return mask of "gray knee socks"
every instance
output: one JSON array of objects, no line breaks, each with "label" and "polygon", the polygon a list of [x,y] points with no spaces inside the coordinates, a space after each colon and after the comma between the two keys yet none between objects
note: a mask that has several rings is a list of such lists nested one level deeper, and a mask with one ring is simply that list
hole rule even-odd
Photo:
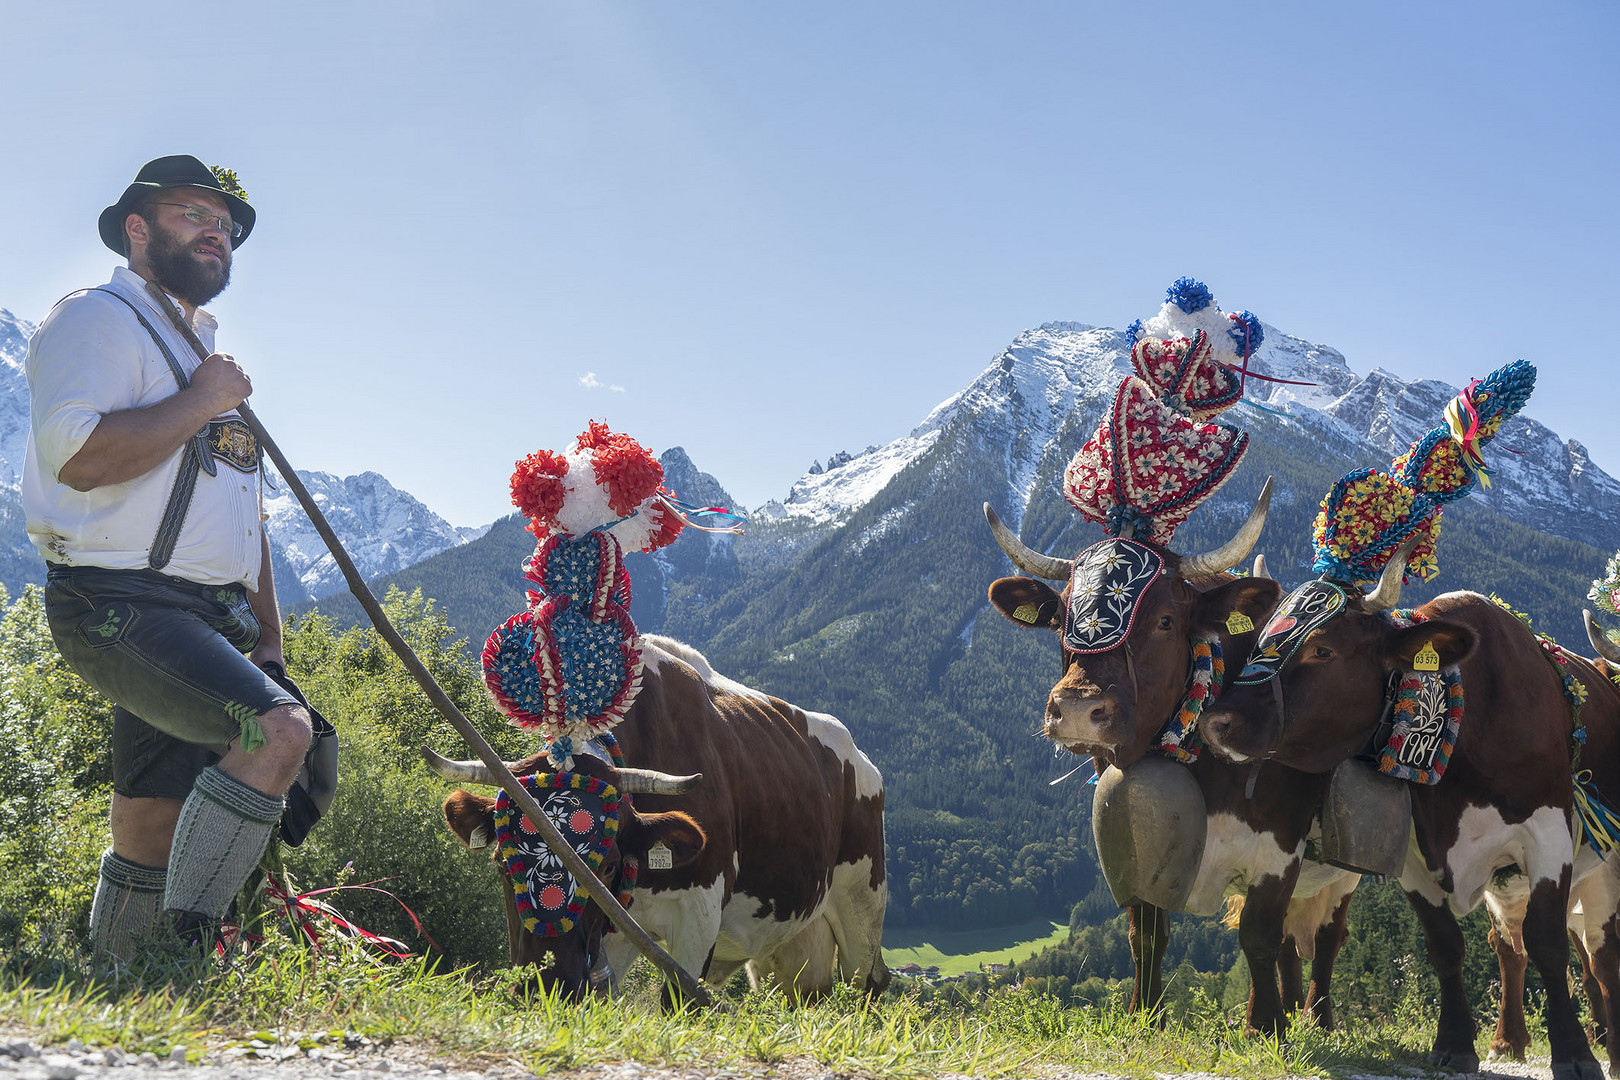
[{"label": "gray knee socks", "polygon": [[226,912],[232,899],[257,866],[272,832],[283,811],[283,798],[270,796],[244,784],[214,766],[200,774],[176,822],[164,903],[165,908],[197,913],[218,921]]},{"label": "gray knee socks", "polygon": [[94,896],[90,918],[90,942],[93,955],[98,959],[109,957],[123,961],[130,961],[136,939],[148,930],[164,909],[166,868],[145,866],[120,857],[109,848],[101,857],[99,882]]}]

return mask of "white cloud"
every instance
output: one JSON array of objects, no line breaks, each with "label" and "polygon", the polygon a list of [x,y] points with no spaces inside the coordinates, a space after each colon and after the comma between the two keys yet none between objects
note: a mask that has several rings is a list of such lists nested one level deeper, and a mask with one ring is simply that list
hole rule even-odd
[{"label": "white cloud", "polygon": [[594,372],[588,372],[577,381],[585,390],[592,390],[605,389],[615,393],[624,393],[625,389],[622,385],[602,383]]}]

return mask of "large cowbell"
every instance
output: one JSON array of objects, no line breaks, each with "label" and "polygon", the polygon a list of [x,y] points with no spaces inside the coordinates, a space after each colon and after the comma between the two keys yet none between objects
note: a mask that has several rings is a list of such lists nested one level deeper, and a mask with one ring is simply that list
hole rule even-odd
[{"label": "large cowbell", "polygon": [[1412,814],[1409,786],[1405,781],[1386,775],[1364,762],[1352,759],[1341,763],[1332,772],[1323,804],[1319,853],[1324,862],[1349,870],[1389,877],[1397,877],[1405,866],[1412,826]]},{"label": "large cowbell", "polygon": [[1138,901],[1171,910],[1183,910],[1196,881],[1205,846],[1208,825],[1204,797],[1190,769],[1167,758],[1149,754],[1122,771],[1110,765],[1098,778],[1093,805],[1093,830],[1102,871],[1114,900],[1122,907]]},{"label": "large cowbell", "polygon": [[1129,635],[1139,607],[1149,588],[1165,571],[1165,560],[1158,552],[1137,542],[1120,538],[1109,538],[1088,547],[1076,559],[1071,573],[1068,605],[1063,632],[1064,646],[1071,652],[1085,654],[1097,653],[1120,647]]}]

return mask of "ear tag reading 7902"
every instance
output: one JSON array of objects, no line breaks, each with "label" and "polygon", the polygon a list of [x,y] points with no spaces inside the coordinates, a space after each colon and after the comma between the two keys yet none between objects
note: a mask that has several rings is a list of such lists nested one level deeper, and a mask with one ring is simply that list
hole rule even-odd
[{"label": "ear tag reading 7902", "polygon": [[1225,625],[1228,632],[1232,634],[1239,634],[1254,630],[1255,625],[1252,619],[1241,611],[1234,610],[1230,613]]},{"label": "ear tag reading 7902", "polygon": [[673,868],[673,855],[671,850],[660,840],[647,851],[647,865],[649,870],[669,870]]},{"label": "ear tag reading 7902", "polygon": [[1424,647],[1415,654],[1413,662],[1413,670],[1421,672],[1435,672],[1439,670],[1440,658],[1438,652],[1434,649],[1432,640],[1425,643]]},{"label": "ear tag reading 7902", "polygon": [[1039,615],[1039,610],[1034,604],[1023,604],[1014,610],[1013,619],[1032,625],[1037,622]]}]

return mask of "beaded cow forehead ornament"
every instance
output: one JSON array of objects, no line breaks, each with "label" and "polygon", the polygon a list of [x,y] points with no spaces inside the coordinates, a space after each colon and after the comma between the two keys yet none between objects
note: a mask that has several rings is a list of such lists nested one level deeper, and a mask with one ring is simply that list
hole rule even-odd
[{"label": "beaded cow forehead ornament", "polygon": [[586,741],[611,729],[629,710],[642,684],[639,636],[629,614],[630,580],[623,561],[623,546],[647,553],[673,542],[685,525],[711,532],[742,532],[742,517],[721,509],[689,507],[661,487],[664,474],[658,460],[633,439],[594,420],[563,454],[539,450],[518,462],[511,480],[512,498],[538,540],[536,551],[524,565],[525,575],[537,587],[528,593],[529,606],[491,633],[482,654],[485,683],[498,705],[515,725],[539,729],[553,765],[566,770]]},{"label": "beaded cow forehead ornament", "polygon": [[1324,579],[1349,585],[1376,581],[1397,549],[1413,534],[1421,537],[1407,562],[1407,572],[1427,581],[1440,572],[1435,553],[1443,505],[1472,493],[1477,484],[1490,485],[1481,449],[1498,433],[1503,423],[1521,410],[1535,387],[1536,368],[1521,359],[1498,369],[1482,380],[1474,380],[1446,406],[1443,421],[1392,462],[1387,471],[1368,468],[1354,471],[1339,480],[1323,501],[1314,525],[1315,559],[1313,567]]}]

